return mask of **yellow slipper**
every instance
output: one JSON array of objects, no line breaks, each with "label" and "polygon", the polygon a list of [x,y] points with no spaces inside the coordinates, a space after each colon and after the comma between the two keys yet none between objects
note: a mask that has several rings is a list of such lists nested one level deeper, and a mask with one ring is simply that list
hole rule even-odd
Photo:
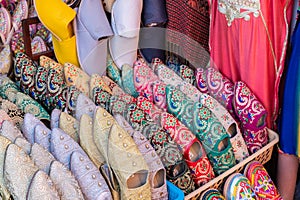
[{"label": "yellow slipper", "polygon": [[76,46],[76,40],[73,29],[72,22],[76,16],[76,12],[66,4],[62,1],[58,0],[34,0],[34,4],[38,17],[47,29],[51,32],[54,37],[52,37],[55,55],[57,59],[60,63],[64,63],[69,62],[77,66],[79,66],[77,55]]}]

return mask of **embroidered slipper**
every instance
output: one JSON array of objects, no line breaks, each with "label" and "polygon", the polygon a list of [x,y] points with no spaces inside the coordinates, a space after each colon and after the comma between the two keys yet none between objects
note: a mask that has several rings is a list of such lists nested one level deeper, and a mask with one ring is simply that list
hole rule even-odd
[{"label": "embroidered slipper", "polygon": [[153,148],[148,140],[139,132],[135,131],[132,137],[139,149],[145,159],[146,162],[149,168],[149,177],[151,189],[151,199],[159,199],[163,200],[164,199],[168,200],[168,194],[166,182],[166,171],[160,159]]},{"label": "embroidered slipper", "polygon": [[235,173],[230,176],[227,179],[224,186],[223,193],[225,198],[229,200],[256,200],[257,198],[257,196],[252,188],[249,180],[243,175],[239,173]]},{"label": "embroidered slipper", "polygon": [[31,50],[33,54],[35,54],[47,51],[48,50],[46,42],[39,36],[36,36],[32,39],[31,44]]},{"label": "embroidered slipper", "polygon": [[267,112],[265,108],[259,100],[251,90],[244,82],[240,81],[238,81],[235,85],[234,90],[235,94],[233,103],[236,115],[238,116],[242,124],[241,124],[243,128],[248,129],[254,131],[258,131],[262,129],[266,126],[266,118]]},{"label": "embroidered slipper", "polygon": [[245,176],[249,179],[251,187],[252,187],[258,197],[259,200],[268,199],[277,200],[281,200],[282,198],[279,193],[274,183],[266,170],[260,162],[256,161],[252,161],[246,165],[244,172]]},{"label": "embroidered slipper", "polygon": [[19,31],[17,30],[21,29],[22,24],[22,20],[27,18],[28,16],[28,4],[26,0],[20,0],[19,2],[18,0],[17,6],[14,11],[13,15],[12,16],[12,25],[14,29],[14,31]]},{"label": "embroidered slipper", "polygon": [[143,97],[137,97],[137,106],[143,110],[152,117],[155,122],[163,127],[167,131],[174,141],[178,144],[187,164],[192,173],[192,177],[194,181],[197,186],[203,185],[215,177],[212,167],[209,160],[206,155],[206,153],[203,148],[201,143],[189,129],[185,126],[176,118],[172,115],[166,112],[163,112],[157,108],[149,101]]},{"label": "embroidered slipper", "polygon": [[208,190],[204,191],[200,197],[200,200],[225,200],[225,198],[221,193],[219,190],[215,189],[206,189]]},{"label": "embroidered slipper", "polygon": [[3,99],[0,96],[0,109],[4,110],[8,115],[11,119],[14,125],[16,125],[17,128],[21,128],[21,126],[22,126],[25,113],[20,109],[13,103],[7,100]]},{"label": "embroidered slipper", "polygon": [[31,181],[28,189],[27,196],[28,199],[37,200],[43,198],[55,200],[59,200],[60,198],[57,190],[55,187],[53,182],[48,175],[48,174],[43,171],[39,170],[34,174],[34,175]]},{"label": "embroidered slipper", "polygon": [[236,164],[236,159],[235,159],[231,143],[229,139],[230,138],[226,131],[215,115],[206,107],[202,104],[198,102],[194,102],[190,99],[185,96],[185,94],[171,86],[167,85],[166,89],[168,109],[168,112],[172,114],[177,118],[193,132],[202,143],[204,148],[216,174],[220,174],[229,169]]},{"label": "embroidered slipper", "polygon": [[58,191],[59,195],[61,199],[72,200],[83,200],[84,198],[80,187],[78,182],[75,178],[72,172],[66,168],[63,164],[57,161],[53,161],[50,167],[50,171],[49,175]]},{"label": "embroidered slipper", "polygon": [[34,143],[31,148],[30,156],[31,158],[34,162],[37,167],[39,167],[39,169],[49,174],[50,170],[50,166],[52,161],[56,160],[52,154],[50,152],[40,145],[36,143]]},{"label": "embroidered slipper", "polygon": [[240,120],[243,131],[243,135],[247,144],[249,151],[253,153],[260,149],[267,144],[268,140],[268,135],[266,127],[266,120],[267,112],[262,104],[255,95],[251,91],[249,87],[243,82],[240,81],[235,84],[235,95],[234,99],[233,104],[236,114]]},{"label": "embroidered slipper", "polygon": [[10,45],[5,45],[3,49],[1,50],[0,55],[0,74],[7,74],[11,72],[12,68],[13,61],[12,60],[12,54],[11,50]]},{"label": "embroidered slipper", "polygon": [[[38,168],[27,154],[19,147],[15,144],[9,144],[6,151],[5,155],[4,164],[4,179],[7,187],[13,198],[14,199],[26,199],[27,192],[31,181],[35,173],[39,170]],[[22,176],[16,176],[16,174],[22,174]]]},{"label": "embroidered slipper", "polygon": [[8,35],[11,29],[12,24],[11,23],[11,18],[10,13],[4,8],[6,7],[0,7],[0,20],[1,18],[0,25],[0,38],[2,42],[2,44],[6,44],[7,43]]},{"label": "embroidered slipper", "polygon": [[208,90],[210,95],[212,96],[218,101],[231,113],[233,117],[235,117],[235,113],[233,108],[234,90],[234,85],[228,78],[224,76],[218,71],[214,68],[210,67],[206,69],[207,83]]},{"label": "embroidered slipper", "polygon": [[202,68],[197,68],[196,75],[196,85],[200,92],[204,94],[207,94],[208,92],[207,80],[206,73],[206,69]]},{"label": "embroidered slipper", "polygon": [[[4,165],[5,153],[8,146],[8,145],[12,143],[12,141],[7,138],[6,137],[1,135],[0,138],[0,169],[4,169]],[[4,178],[4,171],[2,170],[0,170],[0,180],[1,194],[3,199],[11,199],[11,195],[7,187],[6,186]]]},{"label": "embroidered slipper", "polygon": [[75,177],[78,181],[80,187],[85,198],[90,200],[95,199],[112,199],[111,193],[107,184],[104,179],[99,170],[92,162],[86,154],[82,154],[82,153],[78,151],[74,151],[71,155],[70,168]]},{"label": "embroidered slipper", "polygon": [[89,95],[89,88],[90,76],[85,72],[81,69],[70,63],[65,63],[64,66],[64,73],[66,84],[69,86],[74,86],[81,92],[88,97]]}]

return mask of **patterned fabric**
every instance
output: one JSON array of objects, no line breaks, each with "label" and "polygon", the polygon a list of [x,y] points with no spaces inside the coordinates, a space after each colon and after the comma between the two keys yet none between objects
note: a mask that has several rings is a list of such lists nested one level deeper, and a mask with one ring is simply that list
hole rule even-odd
[{"label": "patterned fabric", "polygon": [[244,132],[244,137],[247,144],[250,152],[254,153],[268,143],[268,136],[266,128],[266,120],[267,112],[265,108],[247,86],[245,83],[240,81],[235,84],[235,94],[233,103],[236,114],[240,118],[242,128]]},{"label": "patterned fabric", "polygon": [[20,109],[13,103],[7,100],[3,99],[0,96],[0,109],[4,110],[9,116],[12,120],[14,124],[15,124],[17,128],[21,128],[22,124],[23,124],[23,120],[25,113]]},{"label": "patterned fabric", "polygon": [[137,91],[140,95],[145,97],[151,101],[153,101],[152,84],[154,82],[159,80],[158,78],[151,69],[147,65],[141,58],[134,63],[134,84]]},{"label": "patterned fabric", "polygon": [[100,106],[104,108],[106,110],[110,109],[109,108],[109,101],[111,97],[111,94],[108,92],[104,90],[100,87],[94,87],[93,91],[92,92],[92,98],[91,98],[96,105],[96,106]]},{"label": "patterned fabric", "polygon": [[71,87],[67,87],[67,91],[66,104],[66,110],[70,115],[71,113],[71,115],[75,113],[76,106],[76,102],[78,97],[81,92],[75,87],[77,86],[69,86]]},{"label": "patterned fabric", "polygon": [[3,49],[1,50],[0,55],[0,74],[6,74],[11,70],[12,60],[12,55],[11,50],[9,45],[5,45]]},{"label": "patterned fabric", "polygon": [[166,93],[165,91],[166,85],[163,83],[159,81],[155,81],[154,83],[153,81],[153,96],[154,104],[160,108],[165,111],[167,110]]},{"label": "patterned fabric", "polygon": [[254,131],[245,129],[243,133],[243,136],[246,143],[249,151],[250,153],[254,153],[256,152],[260,149],[264,147],[268,142],[268,130],[266,127],[258,131]]},{"label": "patterned fabric", "polygon": [[117,84],[108,77],[107,76],[103,76],[102,78],[105,84],[106,85],[107,85],[112,92],[112,94],[118,96],[127,95]]},{"label": "patterned fabric", "polygon": [[198,68],[196,72],[196,85],[200,92],[205,94],[208,93],[207,79],[206,74],[206,69],[202,68]]},{"label": "patterned fabric", "polygon": [[178,58],[176,57],[178,56],[173,55],[169,55],[166,60],[166,64],[168,67],[169,68],[176,72],[179,72],[180,71],[179,67],[180,68],[181,63],[180,63]]},{"label": "patterned fabric", "polygon": [[261,163],[257,161],[254,161],[250,163],[245,167],[245,175],[248,179],[250,182],[251,187],[252,187],[256,194],[258,198],[257,197],[258,200],[269,199],[278,200],[282,200],[282,198],[279,193],[274,183],[266,170]]},{"label": "patterned fabric", "polygon": [[21,75],[21,71],[23,66],[32,66],[34,65],[33,62],[26,54],[22,53],[17,53],[15,57],[14,71],[15,81],[18,87],[19,85],[20,87]]},{"label": "patterned fabric", "polygon": [[110,78],[122,88],[123,87],[121,78],[121,74],[120,70],[115,64],[111,58],[112,57],[108,56],[107,63],[107,76]]},{"label": "patterned fabric", "polygon": [[169,52],[179,55],[184,58],[197,67],[202,66],[206,66],[209,60],[209,48],[208,44],[209,38],[209,9],[208,2],[204,0],[167,0],[166,2],[168,17],[167,29],[170,29],[169,33],[167,33],[168,48]]},{"label": "patterned fabric", "polygon": [[41,120],[43,119],[51,121],[50,120],[50,116],[44,108],[37,102],[30,97],[20,92],[16,94],[15,95],[15,96],[8,100],[15,102],[14,103],[25,113],[30,113],[34,115],[35,117],[40,119]]},{"label": "patterned fabric", "polygon": [[65,63],[64,68],[64,72],[66,84],[69,86],[73,85],[77,87],[76,88],[87,96],[89,96],[89,86],[90,76],[87,74],[82,70],[74,65],[69,63]]},{"label": "patterned fabric", "polygon": [[125,64],[122,66],[121,73],[122,87],[125,92],[136,98],[139,94],[136,90],[134,84],[134,75],[133,68],[130,66],[126,64]]},{"label": "patterned fabric", "polygon": [[7,41],[6,40],[9,33],[11,29],[11,21],[9,12],[4,8],[6,7],[1,7],[0,10],[0,36],[1,42],[2,44],[6,44]]},{"label": "patterned fabric", "polygon": [[254,200],[258,199],[257,195],[255,194],[254,190],[251,186],[250,181],[243,175],[239,173],[235,173],[228,177],[225,183],[224,190],[223,192],[226,199],[231,200]]},{"label": "patterned fabric", "polygon": [[54,69],[59,73],[61,73],[63,70],[63,65],[54,61],[54,60],[46,56],[41,56],[39,61],[40,65],[41,66],[45,68],[49,68]]},{"label": "patterned fabric", "polygon": [[18,53],[25,53],[24,45],[23,32],[20,30],[18,30],[14,32],[10,43],[11,47],[11,49],[15,55]]},{"label": "patterned fabric", "polygon": [[65,108],[66,104],[67,92],[67,87],[62,73],[58,73],[55,69],[49,69],[48,73],[47,82],[47,91],[45,100],[44,104],[47,108],[50,111],[56,108],[61,110]]},{"label": "patterned fabric", "polygon": [[179,74],[182,79],[191,84],[194,85],[196,77],[195,79],[195,73],[193,69],[186,65],[181,65],[180,68],[180,72]]},{"label": "patterned fabric", "polygon": [[9,116],[5,111],[6,110],[0,109],[0,126],[2,126],[3,122],[6,121],[13,122],[11,118]]},{"label": "patterned fabric", "polygon": [[233,117],[235,117],[235,113],[233,109],[233,105],[232,104],[234,96],[234,85],[228,78],[224,76],[218,71],[212,67],[211,67],[206,70],[207,76],[207,85],[210,96],[211,95],[216,99],[231,113]]},{"label": "patterned fabric", "polygon": [[221,192],[216,189],[209,189],[205,191],[204,191],[200,198],[202,200],[225,200],[225,198],[221,193]]},{"label": "patterned fabric", "polygon": [[44,102],[46,97],[45,96],[47,89],[47,85],[48,69],[44,67],[39,66],[37,69],[35,77],[35,95],[40,102]]},{"label": "patterned fabric", "polygon": [[16,31],[20,29],[21,29],[22,23],[21,21],[24,19],[26,19],[28,16],[28,5],[26,0],[20,0],[17,5],[12,16],[12,24],[13,26]]},{"label": "patterned fabric", "polygon": [[[211,165],[201,144],[192,132],[185,126],[176,118],[172,115],[166,112],[163,112],[156,107],[149,101],[143,97],[139,97],[137,100],[137,106],[144,111],[158,124],[168,131],[169,134],[175,142],[179,145],[183,155],[192,173],[192,177],[194,181],[198,186],[202,185],[206,183],[214,177],[214,173]],[[194,155],[190,152],[191,146],[198,142],[199,146],[199,150],[198,154]],[[195,162],[194,157],[200,157]]]},{"label": "patterned fabric", "polygon": [[166,92],[167,96],[168,112],[172,114],[177,118],[193,132],[202,143],[204,147],[208,157],[211,162],[213,167],[216,174],[220,174],[225,171],[229,169],[236,164],[236,162],[231,144],[230,140],[225,148],[221,151],[219,145],[222,145],[222,141],[230,138],[226,131],[222,125],[213,113],[206,107],[202,104],[197,102],[195,103],[187,98],[185,98],[185,95],[181,92],[173,87],[167,85]]},{"label": "patterned fabric", "polygon": [[102,78],[102,77],[97,74],[93,74],[92,76],[91,74],[90,84],[89,82],[90,88],[90,95],[91,99],[93,97],[92,93],[94,88],[96,87],[100,87],[107,92],[111,94],[112,94],[112,91],[111,90],[106,84]]},{"label": "patterned fabric", "polygon": [[[136,104],[132,103],[127,103],[118,99],[118,98],[112,95],[110,102],[110,112],[114,115],[119,114],[125,118],[129,123],[136,131],[140,131],[150,142],[153,147],[160,158],[167,171],[168,178],[172,182],[186,193],[192,192],[195,188],[194,183],[191,177],[191,174],[183,160],[182,155],[179,150],[177,145],[167,133],[164,129],[158,126],[145,112],[138,108]],[[174,170],[177,165],[185,166],[182,168],[176,170],[180,170],[179,176]]]},{"label": "patterned fabric", "polygon": [[37,96],[35,94],[35,86],[34,88],[35,82],[35,77],[37,69],[36,65],[31,60],[32,65],[22,65],[21,70],[21,74],[20,87],[21,91],[30,96],[34,99],[37,100]]},{"label": "patterned fabric", "polygon": [[7,99],[9,95],[16,93],[20,91],[18,86],[13,81],[7,77],[0,77],[0,96],[5,99]]}]

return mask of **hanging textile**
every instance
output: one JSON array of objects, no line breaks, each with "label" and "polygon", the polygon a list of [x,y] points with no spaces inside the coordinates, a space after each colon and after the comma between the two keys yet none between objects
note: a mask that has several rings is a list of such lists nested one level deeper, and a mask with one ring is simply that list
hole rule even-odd
[{"label": "hanging textile", "polygon": [[288,40],[289,23],[292,15],[292,0],[234,0],[210,0],[211,12],[210,40],[209,42],[211,53],[211,64],[220,70],[220,72],[234,82],[241,80],[246,83],[262,103],[268,111],[267,124],[269,128],[273,128],[274,126],[278,111],[278,91],[280,78],[284,67],[285,53]]},{"label": "hanging textile", "polygon": [[285,83],[284,84],[284,88],[281,117],[280,124],[280,147],[282,151],[286,153],[295,155],[299,157],[300,155],[300,142],[299,144],[300,138],[300,33],[299,18],[298,23],[295,29],[292,40],[292,50],[291,55],[288,66]]},{"label": "hanging textile", "polygon": [[196,67],[205,67],[209,60],[209,50],[208,46],[209,32],[209,19],[208,4],[207,0],[166,0],[167,13],[168,15],[167,32],[166,36],[167,42],[167,48],[169,52],[176,54],[182,57],[192,65]]}]

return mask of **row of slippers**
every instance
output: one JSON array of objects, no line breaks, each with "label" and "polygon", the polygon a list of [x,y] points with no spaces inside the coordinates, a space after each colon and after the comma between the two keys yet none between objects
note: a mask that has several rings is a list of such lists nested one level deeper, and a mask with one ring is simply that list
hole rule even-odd
[{"label": "row of slippers", "polygon": [[[90,77],[81,71],[77,68],[73,66],[69,65],[66,66],[69,66],[65,68],[69,69],[66,71],[65,69],[65,74],[63,74],[67,77],[64,79],[68,80],[69,83],[77,85],[77,86],[81,91],[85,92],[85,94],[89,95],[90,89],[89,90],[89,85],[93,85],[94,84],[89,84],[90,78]],[[130,83],[130,78],[134,75],[131,73],[130,75],[130,68],[123,66],[123,67],[128,70],[122,70],[126,76],[122,76],[129,80],[127,86],[131,84],[132,86],[132,80]],[[235,164],[235,161],[233,157],[232,156],[232,152],[231,154],[232,162],[224,168],[220,170],[219,169],[215,170],[218,172],[215,174],[223,173],[221,172],[225,171]],[[23,60],[24,60],[24,56],[19,56],[23,59],[17,59],[16,69],[15,72],[16,77],[20,77],[20,70],[21,72],[20,66],[18,63],[18,61]],[[247,156],[247,154],[248,156],[247,151],[244,150],[240,155],[240,157],[243,156],[241,160]],[[29,73],[30,77],[29,79],[28,76],[23,76],[25,75],[24,72],[22,77],[26,79],[27,80],[33,80],[32,76],[34,75],[30,74]],[[183,146],[186,144],[184,144],[177,139],[177,141],[176,142],[182,145],[184,150],[183,153],[184,154],[189,151],[184,151],[187,149]],[[208,181],[204,179],[203,178],[201,182],[200,180],[200,185]],[[93,102],[97,102],[98,101],[94,98],[96,96],[92,95],[93,97],[90,97],[95,101]],[[209,179],[213,178],[213,174],[211,172],[210,174]],[[222,109],[218,109],[219,111],[214,113],[218,114],[221,113],[220,110]],[[151,85],[151,81],[147,81],[147,84]],[[211,146],[211,142],[210,144],[206,145],[206,147],[210,147]],[[159,69],[164,69],[160,64],[159,67],[160,65]],[[228,122],[222,123],[226,125],[226,123],[230,122],[230,120],[226,121]],[[241,144],[241,142],[234,142],[237,144]],[[214,166],[220,166],[220,163],[216,163],[218,164]],[[147,69],[148,68],[144,66],[143,70]],[[211,138],[207,137],[207,141]],[[33,65],[31,64],[28,65],[33,67]],[[225,113],[225,115],[230,116],[230,115]],[[230,148],[227,148],[227,153],[229,149],[230,150]],[[58,65],[57,63],[55,64],[51,63],[54,65]],[[31,62],[25,62],[27,64]],[[103,83],[98,85],[102,85],[103,87]],[[199,185],[199,183],[197,180],[197,184]],[[235,140],[238,141],[243,141],[241,140]],[[238,150],[242,149],[243,148],[239,148]],[[99,96],[98,94],[98,97],[101,97],[101,95]],[[19,65],[19,69],[18,70],[18,65]],[[31,82],[27,82],[27,84],[29,83]],[[104,104],[106,103],[108,102],[104,102]],[[189,126],[189,124],[186,125]],[[106,95],[107,97],[107,92]],[[56,102],[58,101],[53,101]],[[229,117],[224,117],[227,118]],[[194,143],[189,143],[192,144]],[[209,149],[208,151],[210,152]],[[228,161],[227,159],[226,162]],[[197,163],[192,163],[195,164]],[[135,67],[134,69],[136,69]],[[162,70],[164,71],[166,70]],[[152,77],[151,75],[150,77]],[[163,77],[162,75],[161,77]],[[32,83],[31,85],[33,85]],[[106,91],[108,91],[107,89]],[[128,91],[127,89],[126,91]],[[144,89],[143,91],[145,91]],[[145,96],[147,96],[146,94]],[[47,97],[46,99],[48,99]],[[198,116],[197,114],[196,116]],[[237,136],[239,136],[238,134]],[[235,138],[237,138],[236,136]],[[230,151],[228,152],[230,153]],[[235,152],[237,152],[236,150]],[[244,153],[245,151],[246,153]],[[218,154],[217,156],[219,156]],[[217,160],[216,158],[215,160]],[[22,81],[21,82],[22,84]],[[103,96],[103,93],[102,94]],[[148,113],[149,115],[149,112]],[[227,125],[228,127],[228,124]],[[218,170],[220,171],[217,171]]]},{"label": "row of slippers", "polygon": [[244,170],[244,174],[239,173],[235,173],[229,176],[226,181],[224,185],[223,191],[223,195],[219,190],[215,189],[209,189],[202,193],[200,199],[205,200],[211,199],[230,200],[260,199],[263,200],[282,200],[282,198],[268,173],[261,163],[257,161],[252,161],[246,165]]},{"label": "row of slippers", "polygon": [[[166,142],[161,143],[161,140],[154,140],[157,138],[151,138],[151,144],[155,145],[155,149],[158,153],[163,162],[164,166],[169,169],[168,175],[168,179],[181,189],[187,193],[192,192],[195,188],[194,183],[191,177],[191,173],[189,169],[184,161],[177,145],[167,134],[163,129],[153,128],[153,130],[162,130],[158,133],[163,137],[161,138],[166,138]],[[93,112],[95,105],[91,100],[84,95],[78,93],[78,99],[77,97],[72,100],[71,105],[73,101],[75,103],[71,106],[67,106],[63,108],[70,107],[74,108],[70,112],[73,116],[77,116],[76,112],[74,109],[75,105],[79,106],[84,109],[88,112]],[[3,95],[3,98],[8,98],[11,96],[15,96],[19,93],[19,89],[14,82],[7,78],[3,78],[1,86],[1,95]],[[30,60],[25,59],[17,59],[17,63],[22,60],[26,67],[29,61]],[[52,68],[55,64],[56,68],[59,64],[52,61],[47,58],[44,58],[51,62]],[[57,105],[61,109],[62,109],[61,105],[66,105],[59,103],[55,100],[53,105]],[[26,80],[33,80],[27,78],[24,73],[22,77]],[[57,90],[53,90],[57,93],[53,94],[51,93],[55,98],[55,95],[60,94]],[[116,85],[111,79],[109,85]],[[58,88],[63,88],[60,84],[54,85]],[[23,86],[23,84],[21,80],[18,84]],[[54,72],[53,75],[59,75],[59,73]],[[75,90],[69,90],[71,87],[67,87],[69,92]],[[31,70],[35,65],[30,65]],[[109,77],[104,79],[109,82]],[[21,87],[25,92],[26,87]],[[153,127],[158,125],[152,123]],[[66,100],[59,99],[66,103]],[[59,80],[57,79],[52,79],[53,77],[49,80]],[[29,82],[27,82],[24,86],[28,85]],[[36,94],[31,92],[30,92],[31,95]],[[45,99],[51,99],[50,96]],[[159,139],[160,135],[156,134]],[[35,84],[29,84],[29,85],[33,86]],[[102,84],[97,84],[95,85],[99,86]],[[75,67],[74,70],[79,69]],[[70,78],[68,80],[72,82]],[[120,88],[118,91],[122,91]],[[174,173],[175,170],[178,173]],[[69,100],[67,104],[69,105]]]},{"label": "row of slippers", "polygon": [[[79,131],[80,145],[61,129],[57,127],[63,123],[63,117],[68,122],[72,118],[69,116],[65,116],[58,110],[53,111],[52,116],[59,116],[51,119],[51,129],[49,129],[39,120],[31,114],[25,114],[22,128],[22,132],[14,125],[14,121],[2,110],[0,110],[1,114],[1,155],[4,172],[0,182],[3,193],[2,195],[7,198],[10,194],[16,199],[26,199],[38,199],[42,196],[46,196],[52,199],[83,199],[83,195],[86,199],[111,199],[113,194],[113,199],[119,199],[119,195],[124,199],[168,199],[165,170],[159,158],[156,154],[150,143],[138,132],[132,130],[128,132],[120,126],[107,111],[99,107],[95,112],[94,119],[84,113],[80,118]],[[181,197],[180,189],[172,187],[173,198],[177,199],[176,194]],[[91,146],[91,137],[95,137],[98,145]],[[99,160],[100,156],[95,156],[99,150],[100,150],[103,160]],[[113,181],[113,173],[116,175],[117,182]],[[43,194],[39,193],[42,188]],[[100,167],[102,174],[98,171]],[[117,192],[119,188],[122,192]],[[15,166],[21,166],[17,169]],[[65,129],[69,129],[68,125]],[[112,173],[109,169],[113,169]],[[103,165],[105,160],[106,165]]]},{"label": "row of slippers", "polygon": [[[183,150],[181,154],[185,155],[186,160],[194,173],[194,179],[197,185],[201,185],[204,184],[211,179],[214,178],[214,174],[200,142],[196,140],[195,136],[183,125],[174,117],[165,113],[161,113],[161,116],[166,115],[161,118],[165,120],[163,123],[159,122],[164,128],[171,129],[170,124],[167,123],[172,120],[177,123],[173,127],[174,131],[172,133],[173,139],[175,139],[176,143],[180,145],[182,150]],[[19,78],[16,77],[22,77],[20,81],[21,88],[25,91],[29,88],[28,86],[39,85],[25,80],[36,80],[39,78],[33,78],[34,67],[33,63],[22,55],[17,55],[15,70],[15,75],[18,83]],[[65,65],[64,75],[67,82],[77,85],[79,89],[87,95],[88,95],[91,90],[89,87],[94,89],[95,84],[91,82],[98,82],[94,80],[92,76],[90,84],[90,78],[85,74],[79,71],[79,69],[75,67],[68,64],[69,65]],[[218,175],[219,174],[228,169],[236,163],[231,150],[231,154],[232,165],[227,165],[224,167],[220,162],[214,165]],[[98,96],[96,97],[106,96],[110,95],[102,93],[101,95],[97,93],[97,87],[93,96],[93,97]],[[198,170],[197,167],[201,163],[205,163],[206,169]],[[190,153],[194,148],[199,149],[193,154],[194,158],[192,160]],[[40,62],[41,66],[45,66],[45,57],[41,57],[41,61]],[[23,66],[22,70],[22,63],[17,63],[22,60],[27,60]],[[28,65],[32,71],[27,72],[25,67]],[[95,98],[92,98],[94,101],[99,103],[97,105],[101,105],[101,99],[100,102]],[[116,92],[116,87],[114,87],[114,93],[122,93],[120,89]],[[52,66],[59,66],[58,63],[51,62]],[[45,99],[51,99],[47,94],[41,96],[46,96]],[[55,105],[60,105],[57,101],[53,101]],[[36,93],[31,88],[30,94]],[[58,84],[62,89],[64,84]],[[165,166],[171,165],[170,163],[166,163]],[[102,101],[105,105],[107,102]],[[191,148],[192,145],[197,147]],[[103,82],[102,84],[97,84],[104,86]],[[140,97],[140,101],[144,101]],[[181,138],[189,138],[184,140]],[[107,92],[111,89],[106,89]],[[112,85],[114,83],[108,83]],[[59,93],[54,95],[60,95]],[[141,103],[137,105],[143,105]],[[78,74],[74,73],[77,71]],[[146,109],[140,106],[141,108]],[[23,72],[19,72],[23,70]],[[52,108],[48,109],[51,110]]]},{"label": "row of slippers", "polygon": [[[130,72],[124,64],[120,72],[112,65],[108,65],[108,75],[126,91],[133,96],[139,94],[145,97],[161,109],[166,110],[178,118],[180,118],[179,113],[186,112],[182,121],[196,135],[200,135],[202,131],[194,130],[197,125],[193,125],[192,119],[188,121],[187,117],[190,117],[192,112],[197,112],[197,108],[193,111],[185,111],[185,107],[194,103],[202,102],[203,108],[208,108],[212,115],[217,118],[215,121],[219,121],[226,130],[224,132],[229,134],[231,137],[231,142],[235,152],[235,157],[239,162],[249,155],[243,141],[238,124],[228,111],[218,101],[208,94],[201,93],[198,89],[191,84],[185,81],[172,70],[165,65],[158,59],[154,59],[153,63],[149,66],[142,62],[135,62],[133,72]],[[261,104],[247,86],[242,82],[238,82],[235,87],[235,92],[237,96],[243,96],[243,99],[251,99],[248,106],[235,106],[239,113],[239,121],[248,122],[246,125],[250,126],[261,119],[264,123],[265,110]],[[250,153],[254,153],[265,145],[268,141],[268,137],[265,124],[250,131],[243,131],[243,135],[246,141]],[[176,104],[167,93],[169,84],[182,92],[174,90],[176,95],[187,96],[180,99],[189,102],[183,104],[179,99]],[[255,114],[248,108],[252,106],[258,108]],[[214,77],[218,76],[221,77],[219,72],[214,71]],[[255,122],[246,119],[250,116]],[[195,117],[200,115],[194,114]]]},{"label": "row of slippers", "polygon": [[[179,59],[175,56],[169,56],[166,61],[167,65],[166,66],[174,71],[178,76],[182,78],[178,80],[189,83],[188,86],[181,86],[186,95],[193,98],[192,94],[195,94],[196,100],[198,100],[197,96],[202,96],[199,94],[205,94],[209,95],[218,101],[222,106],[226,108],[234,119],[235,120],[241,123],[241,128],[247,144],[252,143],[254,145],[248,145],[251,154],[261,148],[260,144],[264,145],[266,141],[266,137],[264,129],[267,125],[265,120],[267,113],[264,107],[257,98],[243,82],[237,82],[236,85],[214,68],[210,67],[204,68],[198,68],[195,70],[186,65],[180,63]],[[196,85],[198,90],[196,90],[190,85]],[[172,75],[173,79],[176,76]]]},{"label": "row of slippers", "polygon": [[[266,110],[259,100],[243,82],[234,83],[214,68],[212,67],[202,68],[198,68],[195,70],[185,65],[180,64],[179,59],[173,55],[167,58],[167,66],[177,73],[184,81],[196,86],[198,90],[198,93],[206,94],[211,96],[218,101],[221,105],[227,109],[233,118],[241,124],[240,126],[249,149],[250,153],[253,153],[266,144],[266,136],[265,131],[266,123],[265,119],[267,114]],[[192,94],[196,91],[190,87],[186,88],[191,91]]]}]

